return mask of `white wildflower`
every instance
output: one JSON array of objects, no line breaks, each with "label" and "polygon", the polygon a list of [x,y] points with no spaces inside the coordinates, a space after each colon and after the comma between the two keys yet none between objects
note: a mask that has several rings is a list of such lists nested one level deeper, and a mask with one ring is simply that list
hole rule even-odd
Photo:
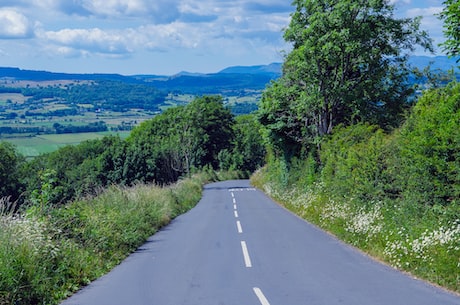
[{"label": "white wildflower", "polygon": [[368,211],[363,208],[352,214],[347,221],[347,225],[346,230],[352,233],[365,234],[369,237],[371,237],[381,232],[382,228],[383,228],[382,223],[383,218],[380,211],[381,206],[377,204],[373,206],[372,210]]}]

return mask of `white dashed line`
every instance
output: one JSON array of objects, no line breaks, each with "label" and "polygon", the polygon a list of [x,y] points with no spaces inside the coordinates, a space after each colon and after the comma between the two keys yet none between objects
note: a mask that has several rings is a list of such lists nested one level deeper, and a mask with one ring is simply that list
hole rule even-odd
[{"label": "white dashed line", "polygon": [[238,218],[238,213],[235,209],[234,214],[235,218]]},{"label": "white dashed line", "polygon": [[237,210],[237,206],[238,205],[234,204],[234,210]]},{"label": "white dashed line", "polygon": [[244,259],[245,265],[248,268],[252,267],[251,259],[250,258],[246,243],[245,241],[241,241],[241,245]]},{"label": "white dashed line", "polygon": [[233,198],[233,203],[236,204],[236,200],[237,199]]},{"label": "white dashed line", "polygon": [[232,191],[231,194],[232,198],[234,198],[234,193]]},{"label": "white dashed line", "polygon": [[243,233],[242,227],[240,221],[238,221],[236,222],[237,226],[238,233],[241,233],[239,234]]},{"label": "white dashed line", "polygon": [[256,191],[256,188],[232,188],[234,189],[229,189],[230,192],[234,192],[249,191]]},{"label": "white dashed line", "polygon": [[263,293],[260,288],[254,287],[253,289],[261,304],[264,305],[270,305],[270,304],[267,299]]}]

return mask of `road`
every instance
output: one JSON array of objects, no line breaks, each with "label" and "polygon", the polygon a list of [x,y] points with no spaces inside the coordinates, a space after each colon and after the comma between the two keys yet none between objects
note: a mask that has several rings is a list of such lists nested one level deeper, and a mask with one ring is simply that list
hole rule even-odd
[{"label": "road", "polygon": [[292,214],[272,201],[260,191],[251,188],[247,179],[215,183],[205,186],[203,197],[199,204],[189,212],[176,218],[171,224],[153,236],[141,247],[111,272],[88,286],[61,304],[63,305],[274,305],[428,305],[460,305],[460,297],[410,277],[373,260]]}]

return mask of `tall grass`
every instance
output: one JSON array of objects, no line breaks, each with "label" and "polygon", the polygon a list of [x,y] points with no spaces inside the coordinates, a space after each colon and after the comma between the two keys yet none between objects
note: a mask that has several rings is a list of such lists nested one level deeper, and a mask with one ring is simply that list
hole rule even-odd
[{"label": "tall grass", "polygon": [[78,200],[58,208],[39,209],[32,207],[20,214],[14,213],[5,207],[11,204],[4,198],[0,205],[0,305],[13,304],[56,304],[83,286],[110,270],[160,228],[168,223],[179,214],[189,210],[200,200],[202,184],[219,178],[217,174],[201,173],[165,188],[161,188],[154,185],[137,185],[133,187],[112,186],[94,197]]}]

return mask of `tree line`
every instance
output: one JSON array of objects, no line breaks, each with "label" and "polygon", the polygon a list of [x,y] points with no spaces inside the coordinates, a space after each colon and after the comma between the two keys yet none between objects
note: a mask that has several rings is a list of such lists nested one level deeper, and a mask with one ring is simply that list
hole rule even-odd
[{"label": "tree line", "polygon": [[[284,34],[285,41],[292,43],[293,49],[285,57],[282,76],[265,90],[259,108],[258,117],[266,130],[270,162],[267,167],[274,181],[285,187],[295,184],[304,184],[307,188],[320,181],[339,198],[350,196],[367,206],[368,201],[398,200],[415,205],[428,206],[438,205],[445,206],[458,204],[460,176],[459,155],[459,86],[455,80],[446,86],[445,79],[434,81],[435,77],[429,70],[425,76],[430,78],[431,90],[417,96],[410,80],[411,70],[407,63],[409,53],[420,47],[432,52],[433,46],[428,34],[420,29],[420,18],[394,18],[394,6],[387,1],[341,0],[294,0],[296,9]],[[458,33],[459,8],[457,1],[448,0],[440,17],[446,22],[445,31],[447,39],[443,46],[452,57],[460,55]]]},{"label": "tree line", "polygon": [[[0,166],[1,170],[0,197],[11,196],[11,200],[17,200],[21,203],[35,201],[46,193],[49,204],[62,204],[75,198],[96,192],[99,188],[114,184],[131,185],[138,183],[153,183],[164,185],[174,182],[179,178],[206,168],[213,169],[236,170],[249,174],[264,163],[265,150],[261,135],[261,127],[254,115],[233,116],[229,109],[225,107],[220,96],[204,96],[197,98],[187,105],[171,108],[134,128],[128,138],[124,140],[117,136],[110,136],[95,140],[86,141],[74,146],[67,146],[51,153],[41,155],[27,162],[8,142],[0,142]],[[55,129],[66,127],[56,124]],[[44,186],[51,186],[45,193]]]}]

